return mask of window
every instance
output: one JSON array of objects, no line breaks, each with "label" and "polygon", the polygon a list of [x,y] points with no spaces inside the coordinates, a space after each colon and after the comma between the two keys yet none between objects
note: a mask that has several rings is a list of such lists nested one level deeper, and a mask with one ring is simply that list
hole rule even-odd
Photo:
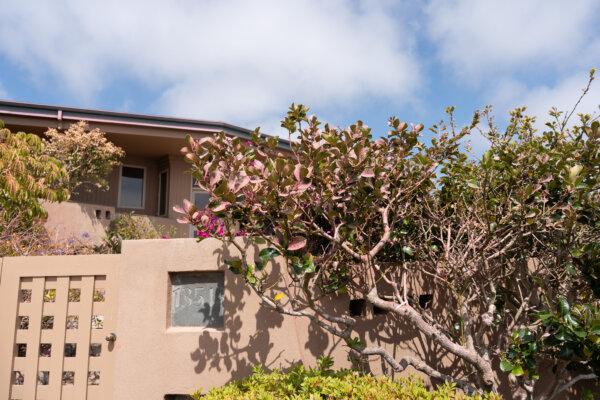
[{"label": "window", "polygon": [[197,209],[201,210],[207,207],[209,202],[210,197],[208,193],[203,191],[194,191],[193,194],[193,202]]},{"label": "window", "polygon": [[168,170],[160,171],[159,178],[159,187],[158,210],[158,216],[166,216],[168,207]]},{"label": "window", "polygon": [[222,328],[224,321],[224,276],[223,272],[178,272],[170,274],[170,281],[171,285],[170,296],[170,325],[174,327],[203,327]]},{"label": "window", "polygon": [[[197,183],[196,179],[192,179],[191,199],[192,203],[196,206],[196,208],[201,210],[207,207],[210,199],[210,195],[206,192],[201,189]],[[194,226],[190,226],[190,237],[197,237],[197,231]]]},{"label": "window", "polygon": [[119,198],[119,207],[128,208],[140,209],[144,207],[144,189],[145,169],[140,167],[122,166],[121,171]]}]

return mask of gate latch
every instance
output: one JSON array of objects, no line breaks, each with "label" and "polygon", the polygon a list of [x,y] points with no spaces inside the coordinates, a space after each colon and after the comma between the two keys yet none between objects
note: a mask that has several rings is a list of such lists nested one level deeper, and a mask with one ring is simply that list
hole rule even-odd
[{"label": "gate latch", "polygon": [[115,333],[111,333],[105,337],[105,340],[108,342],[115,342],[117,338],[116,334]]}]

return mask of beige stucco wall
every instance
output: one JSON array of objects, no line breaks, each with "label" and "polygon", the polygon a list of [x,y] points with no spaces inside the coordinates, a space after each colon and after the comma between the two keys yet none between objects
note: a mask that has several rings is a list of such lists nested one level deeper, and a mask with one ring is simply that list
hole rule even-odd
[{"label": "beige stucco wall", "polygon": [[[102,342],[105,335],[113,331],[118,339],[102,355],[103,380],[100,386],[88,387],[88,398],[162,400],[166,394],[186,394],[201,388],[206,390],[249,375],[254,365],[263,365],[269,368],[286,368],[299,361],[312,366],[318,356],[327,355],[334,357],[336,368],[348,367],[347,349],[341,342],[305,319],[285,316],[261,306],[259,299],[245,284],[242,278],[225,270],[223,259],[236,254],[234,249],[224,247],[219,240],[207,239],[199,243],[192,239],[124,241],[121,254],[109,255],[22,257],[0,259],[0,297],[7,306],[0,310],[0,326],[3,333],[0,337],[0,392],[8,393],[11,353],[14,357],[13,331],[17,308],[19,277],[34,277],[33,284],[40,282],[38,289],[44,289],[44,277],[67,279],[72,276],[105,275],[108,303],[101,309],[105,317],[105,330],[91,334],[93,341]],[[170,302],[169,272],[224,271],[224,328],[170,328]],[[419,353],[419,357],[433,364],[445,364],[447,372],[460,367],[460,363],[453,363],[442,350],[414,332],[396,325],[395,318],[377,314],[371,318],[364,317],[357,326],[356,334],[363,342],[384,347],[398,359],[407,354]],[[340,313],[348,311],[347,296],[334,296],[324,301],[330,309]],[[381,373],[381,362],[374,357],[370,364],[374,373]],[[61,363],[51,376],[60,376]],[[57,344],[65,340],[64,335],[54,338]],[[35,369],[35,365],[22,365],[17,368]],[[404,374],[415,373],[410,367]],[[100,304],[94,303],[94,313]],[[85,375],[85,369],[76,376]],[[27,376],[35,375],[31,370]]]},{"label": "beige stucco wall", "polygon": [[[105,236],[105,231],[111,221],[115,216],[115,208],[107,205],[78,203],[70,202],[56,203],[44,202],[43,205],[48,215],[45,225],[47,231],[52,239],[58,242],[66,240],[77,240],[83,242],[99,243]],[[96,217],[99,213],[100,218]]]},{"label": "beige stucco wall", "polygon": [[[261,364],[271,368],[286,368],[296,361],[314,365],[316,358],[322,355],[333,355],[337,367],[349,366],[346,349],[339,340],[325,333],[305,319],[286,317],[260,306],[259,298],[246,287],[243,279],[229,272],[225,272],[224,329],[198,328],[169,328],[169,272],[188,271],[226,271],[222,257],[230,252],[218,240],[208,239],[199,243],[192,239],[128,241],[123,243],[117,322],[118,338],[115,349],[116,399],[142,398],[149,399],[162,399],[165,394],[189,393],[199,388],[208,389],[248,375],[254,365]],[[365,322],[358,334],[363,340],[389,348],[397,357],[406,351],[389,339],[393,327],[384,327],[385,316],[376,316],[373,320]],[[331,309],[348,310],[348,298],[339,296],[330,303]],[[373,362],[372,369],[380,371],[378,362]],[[401,338],[409,340],[406,334],[400,334]]]},{"label": "beige stucco wall", "polygon": [[[82,234],[89,234],[94,242],[101,241],[105,234],[105,229],[116,214],[132,212],[136,214],[149,216],[153,223],[170,229],[175,233],[175,237],[185,238],[189,237],[190,231],[189,226],[184,226],[176,222],[178,216],[173,210],[174,205],[181,205],[184,199],[189,199],[191,192],[191,176],[189,172],[189,166],[178,156],[154,158],[127,156],[122,163],[126,165],[144,166],[146,170],[145,189],[145,205],[143,209],[127,209],[118,207],[119,175],[120,168],[113,169],[109,177],[109,189],[105,191],[94,189],[76,194],[67,202],[61,203],[45,203],[44,207],[48,212],[48,219],[46,226],[53,237],[61,240],[65,239],[80,238]],[[167,215],[158,217],[158,173],[167,168],[169,172]],[[101,218],[96,218],[96,210],[101,210]],[[110,218],[106,218],[106,211],[110,212]]]}]

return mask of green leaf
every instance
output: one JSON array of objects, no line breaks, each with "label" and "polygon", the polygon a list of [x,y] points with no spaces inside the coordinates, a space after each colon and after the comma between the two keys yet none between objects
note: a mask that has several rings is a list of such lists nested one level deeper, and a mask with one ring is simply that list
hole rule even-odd
[{"label": "green leaf", "polygon": [[266,262],[271,259],[280,255],[282,254],[275,248],[269,247],[262,249],[259,253],[259,258],[264,262]]},{"label": "green leaf", "polygon": [[513,369],[511,371],[512,374],[516,376],[520,376],[524,374],[524,371],[521,365],[515,365]]},{"label": "green leaf", "polygon": [[514,366],[511,362],[506,359],[502,359],[500,363],[500,369],[504,372],[511,372],[514,367]]},{"label": "green leaf", "polygon": [[467,186],[474,189],[479,189],[479,186],[476,180],[474,179],[470,179],[472,180],[467,181]]},{"label": "green leaf", "polygon": [[312,254],[308,254],[308,255],[304,257],[303,264],[303,266],[304,272],[308,273],[312,273],[316,271],[316,267]]},{"label": "green leaf", "polygon": [[263,270],[266,264],[263,260],[255,260],[256,270],[261,271]]},{"label": "green leaf", "polygon": [[261,237],[256,236],[258,237],[253,237],[250,239],[253,243],[258,244],[266,244],[266,240]]},{"label": "green leaf", "polygon": [[224,262],[228,267],[231,272],[235,274],[240,274],[242,271],[241,267],[243,262],[239,259],[226,259]]},{"label": "green leaf", "polygon": [[570,308],[569,304],[565,298],[560,298],[558,303],[559,311],[562,316],[568,315],[570,312]]}]

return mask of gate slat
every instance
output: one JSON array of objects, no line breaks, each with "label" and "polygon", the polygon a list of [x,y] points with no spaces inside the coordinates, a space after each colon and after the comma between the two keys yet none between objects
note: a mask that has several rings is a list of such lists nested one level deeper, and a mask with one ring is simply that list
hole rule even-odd
[{"label": "gate slat", "polygon": [[29,316],[29,340],[27,344],[26,368],[23,372],[24,376],[23,395],[23,399],[35,399],[37,391],[37,378],[39,358],[39,352],[41,333],[41,328],[43,309],[43,298],[45,286],[45,277],[33,277],[31,300],[31,312]]},{"label": "gate slat", "polygon": [[56,285],[56,296],[54,306],[55,311],[54,320],[54,327],[51,338],[52,350],[49,369],[50,373],[50,384],[48,390],[48,398],[53,399],[60,399],[62,390],[62,380],[64,353],[65,336],[66,326],[66,318],[68,302],[69,277],[58,277]]},{"label": "gate slat", "polygon": [[77,351],[75,359],[75,379],[73,391],[73,398],[78,399],[87,399],[89,350],[90,342],[93,293],[94,287],[94,276],[83,276],[81,284],[80,312],[79,317],[79,327],[77,331]]}]

